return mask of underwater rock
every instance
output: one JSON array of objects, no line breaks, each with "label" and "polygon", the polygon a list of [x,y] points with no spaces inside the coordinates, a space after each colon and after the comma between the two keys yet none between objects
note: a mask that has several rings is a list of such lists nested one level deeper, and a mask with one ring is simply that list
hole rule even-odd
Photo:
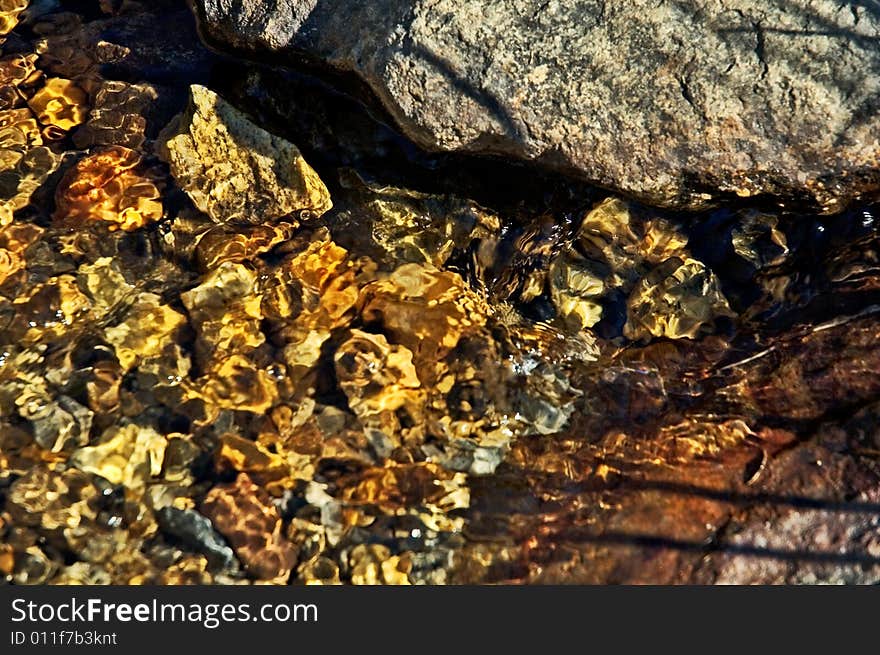
[{"label": "underwater rock", "polygon": [[664,426],[657,435],[658,444],[663,449],[668,461],[693,459],[701,457],[706,458],[718,457],[726,450],[737,446],[757,436],[742,419],[733,419],[725,421],[712,421],[689,419],[676,424]]},{"label": "underwater rock", "polygon": [[63,570],[48,583],[55,585],[107,585],[112,584],[112,577],[107,570],[95,565],[85,562],[75,562]]},{"label": "underwater rock", "polygon": [[624,336],[634,340],[653,337],[684,338],[695,338],[702,327],[711,324],[715,319],[725,316],[734,317],[713,273],[698,260],[671,258],[652,270],[635,288],[628,301],[628,320],[624,328]]},{"label": "underwater rock", "polygon": [[58,470],[45,466],[35,466],[10,487],[6,508],[19,524],[36,527],[48,531],[54,531],[78,527],[82,521],[93,521],[98,514],[90,504],[100,493],[93,483],[90,475],[74,468]]},{"label": "underwater rock", "polygon": [[355,192],[357,200],[356,210],[344,212],[338,220],[344,223],[350,221],[353,225],[370,225],[373,240],[386,254],[388,265],[396,266],[405,263],[427,263],[441,268],[452,255],[463,254],[473,243],[484,239],[489,241],[498,237],[501,231],[501,218],[471,200],[456,197],[422,193],[406,189],[368,184],[353,172],[346,170],[340,174],[342,185]]},{"label": "underwater rock", "polygon": [[468,508],[470,501],[470,494],[466,482],[466,475],[459,472],[452,472],[436,464],[422,462],[410,464],[396,464],[388,463],[383,467],[373,467],[349,478],[338,481],[340,500],[349,505],[372,505],[391,516],[409,508],[436,508],[439,515],[454,509]]},{"label": "underwater rock", "polygon": [[24,106],[33,88],[41,83],[43,74],[36,68],[37,54],[17,54],[5,57],[0,57],[0,110],[6,111]]},{"label": "underwater rock", "polygon": [[215,584],[214,578],[207,570],[209,566],[208,558],[201,556],[195,556],[186,554],[156,577],[156,583],[162,585],[202,585]]},{"label": "underwater rock", "polygon": [[[466,331],[482,328],[486,321],[486,303],[469,289],[460,276],[455,273],[416,264],[403,264],[385,279],[367,286],[364,291],[363,314],[365,321],[379,321],[396,342],[406,346],[413,354],[413,358],[419,370],[428,372],[456,346]],[[430,377],[425,382],[430,383],[435,380]]]},{"label": "underwater rock", "polygon": [[375,265],[368,261],[351,257],[348,251],[336,244],[325,230],[320,230],[304,249],[282,262],[273,277],[266,281],[262,309],[277,327],[277,336],[284,344],[284,358],[290,375],[299,378],[319,361],[322,346],[330,337],[333,331],[346,326],[353,320],[363,285],[374,277]]},{"label": "underwater rock", "polygon": [[100,149],[81,160],[67,172],[57,187],[55,196],[56,208],[53,218],[56,224],[73,227],[87,225],[91,222],[105,222],[109,230],[121,229],[125,231],[135,230],[162,218],[163,212],[160,189],[162,185],[159,177],[147,167],[141,155],[135,151],[120,145]]},{"label": "underwater rock", "polygon": [[198,351],[204,362],[218,362],[225,354],[233,351],[243,355],[263,344],[266,340],[259,326],[263,316],[260,305],[260,298],[256,291],[257,272],[244,263],[228,261],[222,263],[203,278],[198,286],[181,294],[181,299],[189,314],[191,321],[199,333]]},{"label": "underwater rock", "polygon": [[405,412],[408,420],[416,427],[424,422],[425,394],[412,361],[412,352],[400,345],[390,345],[384,336],[370,334],[352,329],[350,338],[340,345],[334,356],[336,374],[341,388],[348,398],[348,404],[358,417],[379,455],[383,457],[390,455],[392,449],[408,439],[401,433],[400,417]]},{"label": "underwater rock", "polygon": [[85,383],[88,407],[94,412],[100,414],[111,414],[118,408],[119,402],[120,387],[123,377],[121,369],[115,362],[105,361],[96,363],[91,369]]},{"label": "underwater rock", "polygon": [[216,465],[218,470],[225,471],[230,470],[247,473],[250,478],[274,495],[283,494],[285,490],[296,488],[298,480],[310,481],[315,474],[314,456],[297,452],[291,448],[291,444],[274,433],[267,432],[259,435],[255,442],[230,433],[223,434],[220,438],[220,447],[216,454]]},{"label": "underwater rock", "polygon": [[287,578],[296,561],[296,555],[293,545],[283,536],[280,516],[265,491],[253,483],[247,475],[242,472],[234,483],[217,485],[210,490],[201,505],[200,511],[211,520],[215,527],[230,543],[248,572],[258,579],[283,581]]},{"label": "underwater rock", "polygon": [[[35,22],[33,30],[38,37],[34,43],[34,48],[40,56],[40,68],[47,76],[69,81],[78,89],[87,93],[92,98],[102,82],[98,66],[123,59],[130,53],[126,50],[99,37],[97,33],[101,28],[97,23],[90,22],[84,23],[81,17],[71,12],[58,12],[45,15]],[[58,100],[57,107],[71,104],[69,93]],[[82,106],[78,117],[84,120],[88,112],[88,106]]]},{"label": "underwater rock", "polygon": [[[459,275],[427,265],[404,264],[392,272],[365,286],[360,301],[363,321],[381,326],[389,341],[404,348],[388,348],[384,355],[381,347],[371,355],[368,347],[359,357],[353,353],[337,360],[337,370],[350,394],[357,388],[348,381],[361,375],[377,389],[390,382],[377,383],[389,375],[400,394],[375,393],[380,406],[384,401],[399,405],[396,413],[383,412],[371,416],[362,399],[354,403],[373,420],[384,418],[389,422],[383,430],[370,430],[374,448],[384,457],[401,440],[427,455],[437,457],[451,468],[479,473],[491,472],[500,462],[505,448],[514,434],[511,409],[505,384],[512,377],[512,369],[497,352],[487,327],[490,312],[484,298],[469,288]],[[399,422],[412,425],[395,438],[385,434]],[[409,370],[412,366],[425,393],[413,387],[415,379]],[[359,372],[358,361],[368,365]]]},{"label": "underwater rock", "polygon": [[29,99],[28,104],[39,120],[44,126],[56,128],[62,132],[66,132],[84,122],[86,114],[87,94],[70,80],[59,78],[49,78],[40,90]]},{"label": "underwater rock", "polygon": [[[19,254],[4,248],[0,250],[0,286],[9,278],[21,270],[24,266],[24,262]],[[0,212],[0,219],[2,219],[2,212]],[[11,217],[11,213],[8,215]]]},{"label": "underwater rock", "polygon": [[608,198],[591,209],[583,218],[571,247],[564,250],[551,264],[549,279],[551,296],[561,321],[570,328],[581,329],[595,325],[603,316],[602,300],[608,293],[619,289],[626,294],[645,271],[639,245],[641,240],[635,229],[636,218],[627,203],[617,198]]},{"label": "underwater rock", "polygon": [[20,14],[27,8],[30,0],[2,0],[0,3],[0,45],[2,45],[6,36],[14,29],[18,22]]},{"label": "underwater rock", "polygon": [[341,585],[339,567],[333,560],[326,557],[320,557],[313,560],[306,562],[297,569],[297,578],[307,585]]},{"label": "underwater rock", "polygon": [[161,471],[167,442],[166,438],[151,428],[129,424],[117,429],[110,429],[103,434],[98,445],[84,447],[74,452],[71,457],[71,464],[84,471],[101,476],[113,484],[123,484],[130,489],[140,489],[153,477],[158,476]]},{"label": "underwater rock", "polygon": [[[45,378],[46,372],[40,370],[46,364],[40,348],[15,349],[9,345],[5,345],[2,361],[14,371],[14,375],[0,377],[0,412],[6,417],[18,416],[29,427],[35,443],[47,453],[67,453],[74,448],[87,444],[94,417],[94,413],[72,398],[62,394]],[[48,456],[49,461],[65,458]],[[12,442],[17,441],[14,437],[15,430],[11,430]]]},{"label": "underwater rock", "polygon": [[69,326],[82,319],[87,315],[90,305],[88,298],[80,291],[73,276],[65,274],[50,278],[44,282],[33,286],[28,292],[15,299],[12,303],[16,311],[15,320],[9,327],[9,335],[18,335],[24,344],[36,343],[50,338],[59,336],[68,330]]},{"label": "underwater rock", "polygon": [[232,261],[225,261],[204,277],[200,285],[182,294],[181,298],[190,315],[190,321],[197,330],[196,355],[204,376],[194,384],[188,386],[190,396],[200,398],[219,408],[262,413],[274,406],[278,396],[277,381],[264,367],[259,367],[248,358],[249,354],[264,344],[266,339],[261,329],[261,298],[256,289],[257,274],[250,266]]},{"label": "underwater rock", "polygon": [[32,423],[35,443],[53,452],[70,449],[71,445],[82,445],[88,442],[88,438],[93,418],[93,412],[66,396],[62,396],[55,400],[50,400],[49,393],[34,386],[23,390],[16,403],[19,407],[19,415]]},{"label": "underwater rock", "polygon": [[186,322],[185,317],[163,303],[158,295],[150,293],[142,293],[137,295],[121,322],[114,326],[106,328],[104,332],[106,339],[115,349],[117,358],[126,372],[138,362],[161,354],[170,339]]},{"label": "underwater rock", "polygon": [[12,580],[15,584],[26,585],[39,585],[47,583],[56,572],[59,565],[54,561],[40,548],[36,546],[30,546],[24,550],[16,553],[13,576]]},{"label": "underwater rock", "polygon": [[627,296],[627,319],[621,333],[628,338],[636,340],[654,337],[695,338],[700,331],[710,330],[717,318],[735,316],[721,290],[717,277],[706,265],[692,257],[687,246],[688,240],[678,228],[663,219],[642,215],[621,199],[609,198],[592,208],[583,219],[573,244],[552,261],[549,278],[551,296],[561,321],[569,329],[591,328],[603,318],[605,302],[620,294]]},{"label": "underwater rock", "polygon": [[13,212],[28,205],[34,192],[41,187],[48,177],[58,166],[61,160],[59,156],[43,144],[43,136],[35,116],[27,107],[0,110],[0,192],[0,226],[11,222]]},{"label": "underwater rock", "polygon": [[398,556],[392,556],[389,549],[385,546],[378,544],[360,544],[353,549],[349,555],[349,563],[351,580],[354,585],[375,585],[379,584],[394,585],[410,585],[408,574],[412,567],[408,555]]},{"label": "underwater rock", "polygon": [[732,230],[731,243],[736,254],[752,264],[758,270],[777,265],[783,262],[789,251],[786,235],[780,228],[778,216],[756,212],[741,213],[742,219]]},{"label": "underwater rock", "polygon": [[260,368],[244,356],[233,354],[216,364],[207,371],[206,377],[190,388],[190,394],[194,397],[198,397],[219,408],[230,409],[258,414],[262,414],[275,405],[278,399],[277,381],[270,371]]},{"label": "underwater rock", "polygon": [[232,550],[214,529],[210,520],[193,510],[182,510],[171,506],[167,506],[157,511],[157,519],[162,530],[176,538],[197,552],[203,553],[214,566],[223,569],[231,569],[237,566],[237,561]]},{"label": "underwater rock", "polygon": [[372,91],[404,133],[426,149],[504,155],[535,162],[658,205],[694,209],[717,205],[730,196],[774,195],[783,201],[806,201],[828,213],[839,211],[854,199],[880,191],[880,122],[876,113],[880,76],[880,17],[872,7],[823,0],[767,3],[763,0],[711,0],[699,3],[641,0],[611,7],[600,1],[505,0],[489,3],[464,0],[295,1],[266,4],[257,0],[191,0],[208,42],[282,64],[306,57],[323,63],[329,70],[350,72]]},{"label": "underwater rock", "polygon": [[305,161],[296,146],[258,127],[244,115],[212,91],[202,86],[192,85],[189,108],[169,124],[160,136],[160,154],[170,166],[172,175],[180,187],[186,191],[196,206],[217,222],[265,223],[296,213],[300,216],[319,216],[332,207],[328,190],[315,172]]},{"label": "underwater rock", "polygon": [[92,311],[96,314],[95,318],[103,318],[106,313],[112,311],[130,296],[135,289],[135,286],[127,282],[120,269],[119,263],[111,257],[101,257],[91,263],[85,263],[78,268],[78,274],[77,278],[80,286],[87,294],[92,302]]},{"label": "underwater rock", "polygon": [[270,251],[277,245],[290,239],[298,226],[294,223],[280,223],[273,225],[255,225],[251,226],[239,225],[234,226],[224,225],[215,226],[202,233],[198,238],[195,250],[195,258],[202,271],[212,271],[225,262],[240,263],[251,260],[262,254]]},{"label": "underwater rock", "polygon": [[155,87],[149,84],[129,84],[119,81],[105,80],[95,95],[88,119],[73,135],[73,141],[78,148],[83,149],[98,146],[121,146],[133,149],[139,148],[144,144],[147,125],[146,114],[151,104],[157,101],[158,93]]},{"label": "underwater rock", "polygon": [[880,360],[880,353],[875,346],[880,330],[875,318],[861,317],[850,320],[834,321],[830,325],[811,327],[805,334],[778,341],[767,354],[774,353],[775,357],[763,357],[743,366],[749,374],[748,383],[730,384],[729,393],[754,411],[791,420],[817,420],[825,416],[849,411],[873,400],[880,387],[880,380],[870,373]]},{"label": "underwater rock", "polygon": [[14,291],[25,279],[25,267],[26,263],[25,252],[33,243],[38,241],[43,229],[31,224],[13,224],[13,209],[8,205],[0,205],[0,296],[13,297],[18,294]]}]

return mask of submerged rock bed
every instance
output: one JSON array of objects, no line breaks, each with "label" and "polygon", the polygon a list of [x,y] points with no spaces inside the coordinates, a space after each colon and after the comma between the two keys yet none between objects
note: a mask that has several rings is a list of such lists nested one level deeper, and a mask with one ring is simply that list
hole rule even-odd
[{"label": "submerged rock bed", "polygon": [[875,582],[880,580],[878,442],[880,269],[875,210],[869,206],[833,217],[798,215],[779,207],[738,206],[706,215],[664,212],[495,160],[465,160],[421,153],[344,96],[289,72],[227,60],[199,46],[190,14],[182,2],[0,2],[0,466],[0,576],[13,584],[176,583],[793,582]]}]

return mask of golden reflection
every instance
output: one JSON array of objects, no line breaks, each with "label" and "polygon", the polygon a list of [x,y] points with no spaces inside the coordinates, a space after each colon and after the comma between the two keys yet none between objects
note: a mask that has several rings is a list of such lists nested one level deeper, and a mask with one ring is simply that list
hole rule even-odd
[{"label": "golden reflection", "polygon": [[82,159],[63,177],[56,191],[56,208],[53,218],[58,225],[81,226],[93,221],[105,222],[109,230],[133,231],[162,218],[163,210],[160,188],[162,182],[148,169],[140,153],[121,146],[115,146],[100,150]]}]

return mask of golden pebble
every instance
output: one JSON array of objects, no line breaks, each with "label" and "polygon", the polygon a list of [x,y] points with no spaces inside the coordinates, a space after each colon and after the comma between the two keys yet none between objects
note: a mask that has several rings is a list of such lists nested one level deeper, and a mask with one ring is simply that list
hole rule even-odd
[{"label": "golden pebble", "polygon": [[83,123],[86,118],[88,95],[71,80],[60,78],[49,78],[43,87],[28,100],[28,104],[39,120],[45,126],[53,126],[65,132]]},{"label": "golden pebble", "polygon": [[159,139],[161,156],[169,165],[176,182],[189,195],[196,207],[210,216],[216,222],[264,223],[274,221],[296,212],[319,216],[332,208],[329,191],[293,144],[260,128],[210,89],[192,84],[189,108],[166,127]]},{"label": "golden pebble", "polygon": [[278,401],[278,391],[277,382],[269,372],[258,368],[246,358],[240,355],[230,355],[190,387],[190,395],[204,400],[220,408],[251,412],[257,414],[262,414],[270,410]]},{"label": "golden pebble", "polygon": [[163,214],[159,178],[146,167],[139,153],[121,146],[113,146],[98,151],[80,160],[62,179],[56,191],[56,210],[53,218],[56,224],[67,227],[79,227],[95,221],[105,222],[109,230],[133,231],[162,218]]},{"label": "golden pebble", "polygon": [[299,581],[307,585],[341,585],[339,569],[338,565],[332,560],[326,557],[319,557],[300,566],[297,572]]},{"label": "golden pebble", "polygon": [[376,585],[380,584],[395,585],[406,585],[410,583],[407,575],[412,567],[411,561],[407,555],[399,556],[392,556],[388,547],[378,544],[359,544],[349,553],[349,565],[351,569],[351,582],[356,585]]},{"label": "golden pebble", "polygon": [[18,22],[19,16],[28,6],[30,0],[0,0],[0,43],[2,43],[2,37],[8,34],[14,29]]},{"label": "golden pebble", "polygon": [[141,489],[148,482],[160,474],[167,444],[167,439],[151,428],[131,424],[118,428],[110,428],[102,436],[99,444],[81,448],[73,453],[70,461],[72,465],[83,471],[103,477],[114,484],[123,484],[130,489]]},{"label": "golden pebble", "polygon": [[119,324],[105,329],[104,333],[107,340],[115,349],[117,357],[124,371],[128,371],[140,361],[160,354],[173,336],[186,322],[185,317],[163,303],[158,295],[150,293],[141,293],[136,298]]}]

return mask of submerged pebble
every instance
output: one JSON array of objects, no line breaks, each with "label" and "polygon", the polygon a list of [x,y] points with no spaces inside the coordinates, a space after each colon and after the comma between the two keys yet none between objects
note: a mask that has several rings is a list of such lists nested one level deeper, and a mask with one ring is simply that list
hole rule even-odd
[{"label": "submerged pebble", "polygon": [[198,85],[192,85],[189,108],[167,127],[160,139],[160,151],[177,183],[189,195],[196,207],[208,214],[215,222],[265,223],[299,211],[319,216],[331,208],[329,192],[313,169],[305,161],[296,146],[260,128],[211,90]]}]

